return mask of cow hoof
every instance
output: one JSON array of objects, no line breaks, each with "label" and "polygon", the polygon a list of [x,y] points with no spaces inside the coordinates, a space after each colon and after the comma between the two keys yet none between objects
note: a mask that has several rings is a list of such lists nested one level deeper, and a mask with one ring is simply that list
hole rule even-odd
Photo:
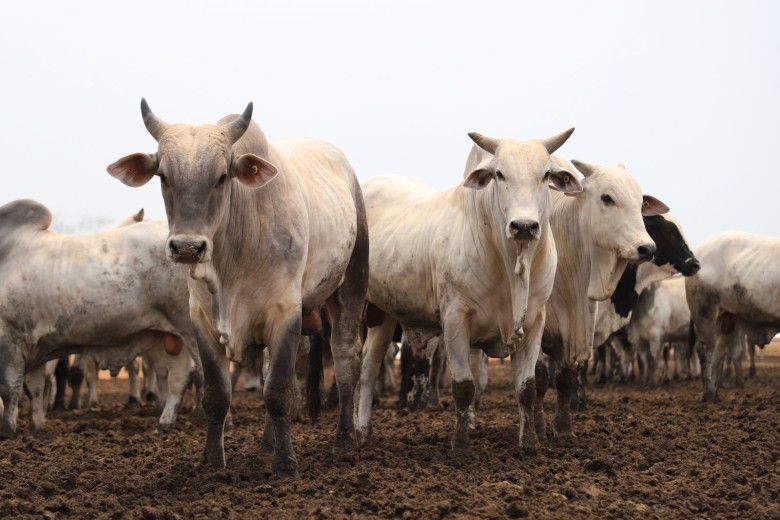
[{"label": "cow hoof", "polygon": [[11,439],[15,437],[16,436],[16,432],[2,429],[0,429],[0,439]]},{"label": "cow hoof", "polygon": [[455,432],[451,439],[451,449],[454,454],[459,455],[470,454],[472,451],[472,443],[467,431],[462,432]]},{"label": "cow hoof", "polygon": [[357,463],[359,458],[358,451],[352,446],[346,447],[334,446],[333,451],[334,461],[337,463],[346,463],[353,464]]},{"label": "cow hoof", "polygon": [[272,466],[274,476],[279,479],[286,480],[295,480],[299,479],[299,476],[297,468],[297,464],[293,458],[283,457],[280,458],[275,456]]},{"label": "cow hoof", "polygon": [[144,397],[147,403],[154,403],[157,399],[157,395],[153,392],[147,392]]},{"label": "cow hoof", "polygon": [[127,408],[132,408],[139,407],[141,403],[139,399],[133,396],[130,396],[126,405]]},{"label": "cow hoof", "polygon": [[357,442],[359,447],[365,446],[368,442],[371,436],[372,430],[370,423],[367,427],[359,428],[356,430],[357,436]]},{"label": "cow hoof", "polygon": [[705,391],[703,395],[703,402],[708,403],[708,402],[715,403],[719,402],[720,400],[719,396],[718,396],[717,392]]},{"label": "cow hoof", "polygon": [[749,379],[755,379],[756,375],[756,371],[754,368],[750,368],[749,371],[748,375]]},{"label": "cow hoof", "polygon": [[565,432],[561,433],[556,433],[555,438],[555,443],[560,446],[567,447],[575,447],[577,444],[577,437],[571,432]]},{"label": "cow hoof", "polygon": [[160,434],[164,433],[172,429],[173,425],[174,424],[164,423],[158,423],[157,428],[157,433]]}]

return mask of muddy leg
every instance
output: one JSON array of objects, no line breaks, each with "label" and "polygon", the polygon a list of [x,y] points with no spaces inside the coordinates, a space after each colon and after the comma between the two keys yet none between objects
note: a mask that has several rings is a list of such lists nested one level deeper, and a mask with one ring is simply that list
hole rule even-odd
[{"label": "muddy leg", "polygon": [[748,343],[748,347],[747,347],[749,359],[749,366],[748,379],[755,379],[756,375],[755,359],[756,349],[755,345],[752,341]]},{"label": "muddy leg", "polygon": [[0,438],[5,437],[13,437],[16,432],[18,410],[18,406],[23,390],[25,368],[23,359],[19,356],[8,353],[8,349],[4,348],[4,343],[0,341],[0,353],[4,363],[2,368],[0,368],[0,400],[2,400],[2,405],[3,417],[0,426]]},{"label": "muddy leg", "polygon": [[545,420],[543,412],[543,399],[549,385],[547,364],[541,359],[536,361],[535,370],[535,383],[536,393],[533,410],[534,414],[534,424],[538,440],[547,440]]},{"label": "muddy leg", "polygon": [[56,410],[65,410],[65,395],[67,384],[69,369],[69,363],[68,356],[59,360],[55,368],[56,390],[56,394],[53,408]]},{"label": "muddy leg", "polygon": [[571,420],[569,410],[572,396],[576,390],[577,380],[577,368],[565,366],[559,363],[557,366],[556,381],[557,397],[554,427],[557,441],[566,444],[571,443],[575,440],[575,436],[572,431]]},{"label": "muddy leg", "polygon": [[128,373],[129,385],[128,406],[140,406],[140,393],[139,364],[137,356],[131,363],[127,365],[126,369]]},{"label": "muddy leg", "polygon": [[225,468],[224,437],[225,419],[229,411],[232,390],[230,381],[229,364],[224,352],[212,346],[200,332],[196,331],[198,347],[203,367],[204,379],[204,387],[203,408],[206,415],[207,425],[206,443],[204,449],[202,460],[203,464],[216,468]]},{"label": "muddy leg", "polygon": [[388,316],[384,316],[382,323],[375,327],[369,328],[365,344],[360,377],[358,417],[358,440],[363,445],[371,435],[371,413],[373,402],[373,385],[378,375],[381,362],[395,328],[395,321]]},{"label": "muddy leg", "polygon": [[31,371],[25,376],[25,384],[31,403],[31,427],[32,431],[39,431],[43,429],[45,424],[45,414],[44,389],[46,376],[45,373],[46,367],[44,363]]}]

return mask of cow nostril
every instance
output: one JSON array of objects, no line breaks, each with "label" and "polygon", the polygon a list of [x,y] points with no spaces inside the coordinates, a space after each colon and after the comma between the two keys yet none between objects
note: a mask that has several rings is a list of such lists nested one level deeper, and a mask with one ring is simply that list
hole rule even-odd
[{"label": "cow nostril", "polygon": [[536,222],[528,222],[515,220],[510,222],[509,227],[512,234],[516,237],[529,237],[534,236],[539,233],[540,225]]},{"label": "cow nostril", "polygon": [[647,258],[652,257],[655,252],[655,246],[650,246],[644,245],[637,248],[637,253],[639,257],[644,259]]},{"label": "cow nostril", "polygon": [[179,250],[175,242],[171,241],[170,243],[169,241],[169,248],[172,254],[177,255],[179,252]]},{"label": "cow nostril", "polygon": [[196,252],[196,256],[199,258],[205,253],[206,247],[206,242],[202,241]]},{"label": "cow nostril", "polygon": [[693,258],[690,262],[694,272],[698,272],[700,270],[701,266],[700,262],[698,260],[694,259]]}]

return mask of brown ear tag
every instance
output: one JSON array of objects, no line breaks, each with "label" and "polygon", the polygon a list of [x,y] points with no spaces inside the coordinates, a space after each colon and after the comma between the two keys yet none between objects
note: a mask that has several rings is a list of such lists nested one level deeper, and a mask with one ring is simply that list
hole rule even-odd
[{"label": "brown ear tag", "polygon": [[563,177],[563,180],[564,184],[568,184],[570,180],[570,177],[567,175]]},{"label": "brown ear tag", "polygon": [[259,169],[257,165],[253,165],[252,167],[252,171],[253,175],[257,175],[259,173]]},{"label": "brown ear tag", "polygon": [[650,203],[647,201],[643,201],[642,207],[646,209],[650,207]]}]

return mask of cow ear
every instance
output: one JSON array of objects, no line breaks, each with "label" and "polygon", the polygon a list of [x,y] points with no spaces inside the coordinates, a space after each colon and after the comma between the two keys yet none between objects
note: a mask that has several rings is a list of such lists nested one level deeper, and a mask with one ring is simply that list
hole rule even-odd
[{"label": "cow ear", "polygon": [[157,159],[156,154],[135,153],[118,160],[107,167],[108,173],[121,181],[125,184],[132,187],[139,187],[145,184],[155,175],[157,168]]},{"label": "cow ear", "polygon": [[566,170],[554,167],[551,171],[551,182],[550,187],[553,187],[559,191],[565,193],[579,193],[583,191],[583,188],[576,176],[572,173]]},{"label": "cow ear", "polygon": [[276,167],[266,160],[253,154],[247,153],[238,157],[234,157],[232,163],[232,174],[245,186],[252,189],[261,188],[276,177],[278,171]]},{"label": "cow ear", "polygon": [[480,168],[471,172],[466,178],[463,184],[463,186],[470,189],[479,190],[487,186],[493,179],[495,175],[493,171],[485,168]]},{"label": "cow ear", "polygon": [[669,212],[669,207],[665,204],[659,200],[651,196],[647,195],[643,195],[642,212],[642,216],[650,216],[661,215]]}]

